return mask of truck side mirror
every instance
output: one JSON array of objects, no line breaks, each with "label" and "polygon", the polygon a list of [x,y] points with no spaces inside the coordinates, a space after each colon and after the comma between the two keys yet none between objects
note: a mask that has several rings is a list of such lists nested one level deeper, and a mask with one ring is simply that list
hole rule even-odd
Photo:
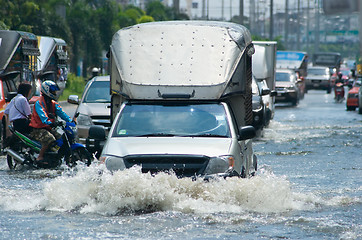
[{"label": "truck side mirror", "polygon": [[70,103],[73,104],[77,104],[78,106],[79,102],[79,97],[76,95],[70,95],[67,100],[69,104]]},{"label": "truck side mirror", "polygon": [[89,129],[89,131],[88,138],[92,139],[101,140],[105,140],[106,138],[106,133],[104,127],[100,125],[92,125]]},{"label": "truck side mirror", "polygon": [[269,95],[271,91],[270,90],[269,88],[264,88],[266,89],[262,89],[261,94],[262,96]]},{"label": "truck side mirror", "polygon": [[94,153],[97,158],[99,158],[100,155],[105,143],[106,139],[106,132],[104,127],[100,125],[93,125],[89,128],[88,137],[86,140],[86,147],[89,152]]},{"label": "truck side mirror", "polygon": [[273,97],[277,96],[277,91],[276,90],[272,90],[270,93],[270,96]]},{"label": "truck side mirror", "polygon": [[239,140],[245,140],[254,138],[256,135],[256,131],[254,127],[252,126],[243,126],[245,127],[241,127],[239,131]]}]

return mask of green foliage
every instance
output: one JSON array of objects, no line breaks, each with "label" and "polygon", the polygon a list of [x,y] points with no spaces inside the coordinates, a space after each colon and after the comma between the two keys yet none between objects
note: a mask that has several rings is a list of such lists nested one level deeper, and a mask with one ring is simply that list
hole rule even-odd
[{"label": "green foliage", "polygon": [[159,1],[150,1],[146,6],[146,11],[147,15],[151,16],[157,21],[163,21],[168,20],[168,18],[166,14],[166,7]]},{"label": "green foliage", "polygon": [[79,97],[82,95],[86,83],[83,77],[78,77],[74,74],[68,74],[68,78],[67,82],[66,87],[63,92],[59,99],[59,101],[62,101],[67,100],[68,96],[71,95],[78,95]]},{"label": "green foliage", "polygon": [[8,28],[6,24],[2,21],[0,21],[0,30],[8,30]]},{"label": "green foliage", "polygon": [[138,23],[155,22],[154,21],[153,17],[146,15],[144,16],[143,16],[138,19]]},{"label": "green foliage", "polygon": [[74,73],[77,68],[77,64],[82,58],[83,62],[83,77],[90,73],[89,69],[95,66],[101,67],[101,53],[108,50],[114,33],[120,29],[126,27],[140,23],[155,21],[189,19],[185,14],[176,13],[174,9],[166,6],[159,1],[147,1],[146,12],[138,7],[130,5],[123,8],[116,0],[8,0],[0,0],[0,29],[20,30],[33,33],[40,36],[50,36],[64,39],[68,45],[68,51],[70,58],[70,71]]}]

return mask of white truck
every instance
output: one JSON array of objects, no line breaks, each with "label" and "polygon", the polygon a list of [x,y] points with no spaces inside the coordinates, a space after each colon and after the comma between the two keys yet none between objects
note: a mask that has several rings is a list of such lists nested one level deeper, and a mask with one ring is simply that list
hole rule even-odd
[{"label": "white truck", "polygon": [[[252,72],[251,57],[254,51],[249,31],[241,25],[230,23],[202,21],[170,21],[140,24],[119,30],[114,36],[110,47],[111,105],[112,126],[101,154],[100,159],[110,171],[122,170],[139,164],[143,172],[155,173],[161,171],[171,171],[180,177],[240,176],[245,178],[256,173],[257,161],[252,149],[252,139],[255,135],[255,130],[250,124],[252,120],[251,88]],[[104,132],[90,128],[90,137],[99,138],[99,134],[104,136]]]},{"label": "white truck", "polygon": [[274,118],[275,106],[275,97],[277,93],[275,89],[275,82],[276,62],[277,42],[273,41],[253,41],[253,43],[255,50],[252,60],[253,74],[257,81],[261,83],[260,85],[263,86],[263,91],[265,87],[270,90],[268,94],[262,94],[262,97],[266,110],[265,122],[268,126],[269,121]]}]

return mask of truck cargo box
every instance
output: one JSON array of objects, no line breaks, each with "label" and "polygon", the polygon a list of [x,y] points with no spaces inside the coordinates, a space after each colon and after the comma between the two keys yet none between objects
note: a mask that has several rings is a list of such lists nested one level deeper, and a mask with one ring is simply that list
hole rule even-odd
[{"label": "truck cargo box", "polygon": [[119,30],[114,36],[110,48],[111,78],[112,108],[112,115],[115,116],[123,99],[142,100],[186,100],[190,101],[227,99],[236,115],[240,114],[241,122],[251,117],[251,56],[254,52],[249,31],[245,27],[233,23],[202,21],[170,21],[168,22],[156,22],[140,24]]},{"label": "truck cargo box", "polygon": [[276,60],[277,42],[273,41],[252,41],[255,49],[255,53],[253,56],[252,62],[253,70],[253,74],[257,80],[262,79],[266,81],[270,90],[273,90],[275,87],[275,76]]}]

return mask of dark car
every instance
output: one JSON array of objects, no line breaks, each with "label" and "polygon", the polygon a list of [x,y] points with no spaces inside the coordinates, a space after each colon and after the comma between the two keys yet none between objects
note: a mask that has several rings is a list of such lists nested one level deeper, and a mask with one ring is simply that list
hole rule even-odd
[{"label": "dark car", "polygon": [[276,88],[277,94],[275,98],[275,102],[277,103],[284,102],[288,102],[295,106],[299,103],[299,100],[300,96],[299,96],[298,79],[296,74],[295,71],[287,69],[277,69],[276,72]]}]

